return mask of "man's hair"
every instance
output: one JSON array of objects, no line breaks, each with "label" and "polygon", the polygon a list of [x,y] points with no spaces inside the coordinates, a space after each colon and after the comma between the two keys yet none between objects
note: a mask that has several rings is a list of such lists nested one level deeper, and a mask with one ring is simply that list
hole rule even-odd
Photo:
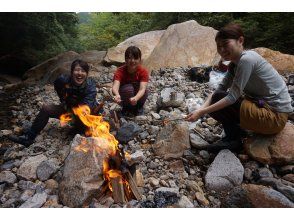
[{"label": "man's hair", "polygon": [[139,48],[135,46],[130,46],[126,49],[125,54],[125,59],[128,59],[130,57],[134,57],[136,59],[141,59],[141,52]]},{"label": "man's hair", "polygon": [[71,65],[71,75],[73,72],[75,67],[78,65],[88,74],[90,68],[87,62],[84,61],[79,59],[77,59],[73,61]]},{"label": "man's hair", "polygon": [[231,23],[227,25],[226,26],[221,28],[217,33],[215,39],[215,41],[219,40],[234,39],[239,39],[240,37],[244,37],[244,34],[240,25],[239,24]]}]

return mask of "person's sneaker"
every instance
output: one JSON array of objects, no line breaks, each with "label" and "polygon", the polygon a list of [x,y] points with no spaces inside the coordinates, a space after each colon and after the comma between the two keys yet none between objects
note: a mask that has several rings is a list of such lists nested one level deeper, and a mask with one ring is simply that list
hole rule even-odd
[{"label": "person's sneaker", "polygon": [[8,138],[10,140],[16,143],[24,145],[25,147],[29,147],[30,145],[34,143],[34,139],[32,139],[26,134],[21,136],[10,135]]},{"label": "person's sneaker", "polygon": [[210,144],[206,147],[207,152],[208,151],[213,152],[217,152],[223,149],[228,149],[234,151],[238,151],[242,149],[242,141],[240,139],[232,140],[225,139],[221,139],[221,140],[214,142],[216,143]]}]

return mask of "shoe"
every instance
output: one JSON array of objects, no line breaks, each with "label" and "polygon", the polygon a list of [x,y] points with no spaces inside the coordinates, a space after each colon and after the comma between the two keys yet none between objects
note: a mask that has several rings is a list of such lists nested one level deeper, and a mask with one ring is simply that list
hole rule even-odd
[{"label": "shoe", "polygon": [[34,143],[34,139],[32,139],[28,136],[30,135],[24,134],[26,135],[18,136],[12,135],[8,137],[8,139],[14,142],[25,146],[25,147],[29,147],[30,145]]},{"label": "shoe", "polygon": [[212,144],[209,144],[206,149],[208,151],[213,152],[217,152],[223,149],[228,149],[234,151],[238,151],[242,149],[242,143],[241,139],[230,140],[226,138],[224,138]]}]

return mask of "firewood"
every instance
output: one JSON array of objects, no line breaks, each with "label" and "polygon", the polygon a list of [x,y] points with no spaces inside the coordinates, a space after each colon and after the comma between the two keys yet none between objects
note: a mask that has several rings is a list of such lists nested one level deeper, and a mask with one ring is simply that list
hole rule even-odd
[{"label": "firewood", "polygon": [[142,198],[142,197],[139,191],[138,190],[136,183],[131,174],[129,171],[125,171],[127,172],[124,172],[124,175],[126,179],[133,194],[136,200],[140,201]]},{"label": "firewood", "polygon": [[126,203],[125,195],[124,190],[123,184],[122,182],[122,178],[121,176],[117,176],[119,177],[111,178],[111,182],[112,188],[113,198],[115,202],[115,203],[119,203],[122,204]]}]

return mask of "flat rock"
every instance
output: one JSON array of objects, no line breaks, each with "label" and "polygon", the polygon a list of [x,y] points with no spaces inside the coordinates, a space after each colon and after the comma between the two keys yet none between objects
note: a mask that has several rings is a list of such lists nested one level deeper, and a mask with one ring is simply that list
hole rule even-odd
[{"label": "flat rock", "polygon": [[189,135],[189,131],[187,123],[176,124],[172,123],[168,123],[165,127],[162,128],[157,137],[156,143],[152,146],[153,149],[155,154],[159,156],[163,156],[165,159],[174,158],[178,158],[182,156],[185,150],[190,148]]},{"label": "flat rock", "polygon": [[17,172],[17,176],[21,177],[27,180],[35,180],[37,179],[37,175],[36,172],[37,168],[43,161],[47,160],[47,157],[42,154],[32,157],[30,157],[23,162]]},{"label": "flat rock", "polygon": [[256,134],[251,137],[247,138],[244,144],[245,149],[249,156],[258,161],[264,164],[276,164],[281,165],[294,164],[294,127],[291,123],[287,122],[285,128],[281,132],[276,135],[268,135],[270,136],[260,135]]},{"label": "flat rock", "polygon": [[190,136],[190,142],[192,147],[200,150],[203,149],[205,149],[209,143],[203,139],[198,135],[193,133],[190,133],[189,138]]},{"label": "flat rock", "polygon": [[220,151],[209,168],[206,174],[205,178],[206,188],[210,190],[221,191],[227,191],[241,184],[243,180],[244,170],[244,169],[241,163],[237,157],[230,151],[226,149],[223,149],[225,150]]}]

